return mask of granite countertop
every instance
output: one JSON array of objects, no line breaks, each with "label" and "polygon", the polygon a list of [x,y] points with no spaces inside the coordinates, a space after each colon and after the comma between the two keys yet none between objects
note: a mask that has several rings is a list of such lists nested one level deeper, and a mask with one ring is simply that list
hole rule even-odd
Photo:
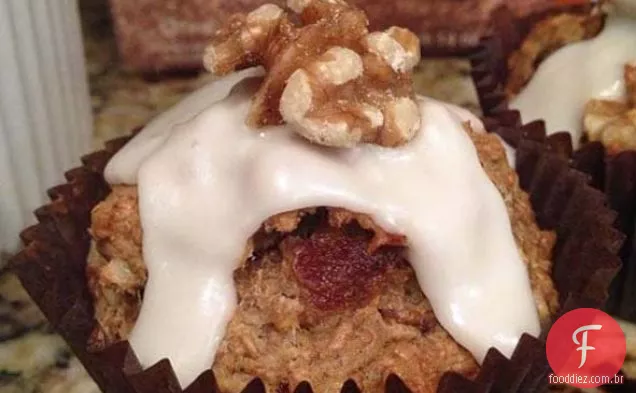
[{"label": "granite countertop", "polygon": [[[118,64],[112,29],[105,0],[81,0],[81,7],[85,39],[85,45],[94,114],[94,148],[98,150],[106,140],[127,134],[176,102],[187,93],[211,80],[207,74],[172,76],[143,76],[127,71]],[[5,270],[0,276],[0,391],[7,393],[21,392],[90,393],[99,391],[61,339],[50,328],[37,308],[29,299],[14,275]],[[479,110],[473,85],[469,76],[469,66],[466,61],[449,59],[444,60],[424,59],[418,69],[416,75],[417,88],[420,93],[461,105],[478,114]],[[636,337],[634,326],[625,325],[629,337]],[[633,349],[636,343],[630,339],[629,346]]]}]

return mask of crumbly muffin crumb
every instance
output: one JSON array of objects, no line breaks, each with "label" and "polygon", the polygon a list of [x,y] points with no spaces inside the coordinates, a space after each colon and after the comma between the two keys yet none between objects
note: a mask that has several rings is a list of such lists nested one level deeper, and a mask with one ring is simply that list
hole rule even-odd
[{"label": "crumbly muffin crumb", "polygon": [[138,207],[137,188],[129,186],[116,186],[108,197],[93,210],[90,232],[93,240],[88,259],[87,270],[88,285],[93,296],[97,324],[90,339],[89,345],[95,349],[102,348],[110,343],[126,339],[138,316],[142,300],[143,291],[147,278],[147,272],[141,255],[142,233]]}]

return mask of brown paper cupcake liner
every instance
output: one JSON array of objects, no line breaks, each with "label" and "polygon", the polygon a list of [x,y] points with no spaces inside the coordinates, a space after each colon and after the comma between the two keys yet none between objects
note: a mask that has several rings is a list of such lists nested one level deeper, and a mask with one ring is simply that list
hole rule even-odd
[{"label": "brown paper cupcake liner", "polygon": [[[123,138],[107,143],[105,150],[84,157],[82,166],[66,173],[67,183],[53,188],[49,192],[52,202],[36,211],[39,223],[22,232],[25,248],[13,258],[12,265],[26,289],[53,326],[67,342],[103,391],[109,393],[218,393],[212,370],[205,371],[191,386],[182,391],[169,361],[165,360],[143,370],[128,342],[121,342],[98,352],[87,352],[87,342],[94,325],[92,299],[88,292],[85,274],[86,260],[90,242],[88,232],[91,209],[109,193],[109,187],[102,175],[106,162],[129,138]],[[560,138],[547,138],[540,122],[521,126],[518,116],[507,114],[496,119],[488,118],[489,129],[514,142],[517,148],[517,166],[521,185],[529,193],[540,227],[557,231],[558,242],[554,252],[553,279],[560,294],[561,312],[581,307],[601,307],[605,301],[609,285],[621,262],[617,255],[624,236],[612,226],[617,214],[608,208],[605,196],[588,185],[586,176],[570,168]],[[544,339],[524,335],[510,360],[493,348],[489,351],[480,372],[474,381],[450,372],[443,376],[438,389],[439,393],[472,392],[543,392],[547,387],[547,375],[550,371],[545,355]],[[410,391],[396,375],[386,380],[386,391],[394,393]],[[256,378],[243,391],[250,393],[264,392],[263,382]],[[360,392],[354,381],[345,381],[342,392]],[[306,383],[297,386],[294,392],[311,392],[311,387]],[[289,392],[289,388],[280,387],[281,392]]]},{"label": "brown paper cupcake liner", "polygon": [[621,271],[612,285],[610,301],[607,306],[608,310],[621,318],[631,321],[636,321],[636,253],[634,237],[636,233],[635,227],[636,223],[636,151],[627,151],[612,155],[606,154],[604,147],[599,143],[587,143],[573,155],[573,166],[589,175],[594,185],[606,193],[610,206],[618,213],[616,227],[626,234],[627,238],[620,254],[623,263]]}]

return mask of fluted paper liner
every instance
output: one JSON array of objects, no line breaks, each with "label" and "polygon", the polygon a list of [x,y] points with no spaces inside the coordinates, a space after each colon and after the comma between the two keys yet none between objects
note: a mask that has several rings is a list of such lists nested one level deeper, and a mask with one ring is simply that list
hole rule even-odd
[{"label": "fluted paper liner", "polygon": [[616,227],[626,234],[627,238],[620,254],[623,264],[621,272],[617,277],[611,289],[611,296],[607,309],[621,318],[636,322],[636,254],[634,238],[636,234],[635,228],[636,222],[636,151],[627,151],[612,155],[606,154],[604,147],[599,143],[590,143],[585,145],[573,155],[573,166],[589,175],[595,185],[607,195],[609,205],[618,213]]}]

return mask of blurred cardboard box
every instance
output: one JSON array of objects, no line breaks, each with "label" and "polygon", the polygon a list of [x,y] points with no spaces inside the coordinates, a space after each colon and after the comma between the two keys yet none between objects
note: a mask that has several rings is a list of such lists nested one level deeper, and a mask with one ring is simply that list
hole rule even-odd
[{"label": "blurred cardboard box", "polygon": [[[201,68],[202,52],[220,24],[235,12],[248,12],[265,3],[285,4],[284,0],[110,0],[120,55],[125,66],[131,69],[144,72],[193,69]],[[492,26],[492,16],[495,9],[507,9],[512,17],[522,17],[535,12],[562,6],[555,0],[348,0],[366,10],[373,30],[397,25],[409,28],[420,35],[424,48],[447,49],[451,52],[458,48],[475,46],[478,41]],[[573,0],[580,3],[586,0]]]},{"label": "blurred cardboard box", "polygon": [[121,59],[126,67],[135,70],[147,72],[173,70],[196,69],[201,67],[201,57],[203,50],[221,22],[234,13],[250,10],[260,5],[270,2],[282,3],[285,1],[257,0],[110,0],[118,47]]}]

